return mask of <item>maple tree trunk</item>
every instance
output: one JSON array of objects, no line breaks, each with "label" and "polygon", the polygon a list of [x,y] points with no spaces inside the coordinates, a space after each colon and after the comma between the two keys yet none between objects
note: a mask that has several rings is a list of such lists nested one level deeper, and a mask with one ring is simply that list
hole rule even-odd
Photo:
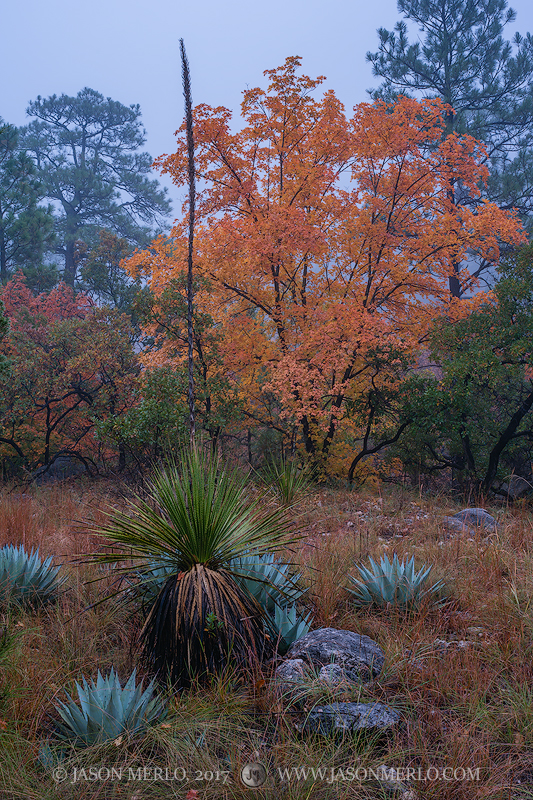
[{"label": "maple tree trunk", "polygon": [[315,454],[316,450],[310,431],[309,419],[305,416],[302,421],[302,430],[306,452],[311,455]]},{"label": "maple tree trunk", "polygon": [[[460,263],[454,256],[452,259],[452,273],[449,277],[449,286],[450,296],[454,298],[461,298],[461,289],[459,277],[460,271]],[[451,206],[455,207],[455,196],[454,187],[453,184],[447,192],[448,200]],[[445,135],[450,135],[453,130],[453,115],[446,114],[447,128],[450,128],[449,132]]]}]

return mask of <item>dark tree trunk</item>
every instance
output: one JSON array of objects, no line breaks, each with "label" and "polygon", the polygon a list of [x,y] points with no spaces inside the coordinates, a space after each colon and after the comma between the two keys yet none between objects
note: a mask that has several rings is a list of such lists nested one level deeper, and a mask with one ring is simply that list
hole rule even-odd
[{"label": "dark tree trunk", "polygon": [[73,288],[76,276],[77,266],[75,256],[75,244],[74,240],[67,240],[65,250],[65,266],[63,278],[65,283]]},{"label": "dark tree trunk", "polygon": [[0,231],[0,278],[2,285],[6,285],[8,281],[7,262],[7,256],[6,251],[5,238],[2,231]]},{"label": "dark tree trunk", "polygon": [[501,435],[497,443],[490,453],[486,475],[483,481],[482,488],[485,492],[489,491],[496,476],[500,457],[504,449],[515,436],[518,427],[522,420],[531,409],[533,405],[533,390],[526,398],[520,407],[512,417],[508,425]]}]

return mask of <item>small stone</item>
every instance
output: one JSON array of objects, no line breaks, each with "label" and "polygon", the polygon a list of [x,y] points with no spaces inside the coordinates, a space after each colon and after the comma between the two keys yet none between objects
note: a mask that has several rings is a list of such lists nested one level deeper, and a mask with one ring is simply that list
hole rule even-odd
[{"label": "small stone", "polygon": [[289,659],[280,664],[275,671],[275,676],[276,680],[286,683],[301,683],[305,678],[305,662],[300,658],[296,658],[294,659]]},{"label": "small stone", "polygon": [[453,532],[465,534],[472,534],[476,532],[464,522],[454,517],[449,516],[445,516],[442,520],[443,525],[450,531]]},{"label": "small stone", "polygon": [[340,684],[349,682],[354,683],[347,676],[344,670],[339,664],[332,663],[321,667],[318,677],[319,681],[332,687],[337,686]]}]

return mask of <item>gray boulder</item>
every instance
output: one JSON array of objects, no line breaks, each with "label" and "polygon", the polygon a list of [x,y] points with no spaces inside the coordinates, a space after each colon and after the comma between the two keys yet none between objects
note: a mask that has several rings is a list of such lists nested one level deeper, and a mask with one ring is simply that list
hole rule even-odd
[{"label": "gray boulder", "polygon": [[88,472],[87,471],[85,464],[77,458],[66,455],[64,456],[59,456],[52,461],[49,465],[39,467],[32,475],[32,478],[37,485],[49,483],[53,483]]},{"label": "gray boulder", "polygon": [[381,672],[384,662],[384,656],[383,652],[376,642],[366,636],[349,631],[330,628],[322,628],[310,632],[298,640],[289,648],[286,656],[290,659],[302,659],[311,665],[318,667],[334,664],[342,668],[347,679],[353,681],[374,679]]},{"label": "gray boulder", "polygon": [[305,663],[303,659],[299,658],[286,660],[278,666],[275,673],[277,678],[284,681],[294,683],[300,683],[304,679],[305,673]]},{"label": "gray boulder", "polygon": [[281,663],[275,670],[274,679],[278,690],[283,694],[291,692],[306,680],[306,664],[303,659],[299,658],[294,659],[289,659]]},{"label": "gray boulder", "polygon": [[335,687],[341,684],[354,683],[348,677],[342,667],[337,664],[333,663],[322,666],[319,671],[318,680],[323,683],[331,687]]},{"label": "gray boulder", "polygon": [[499,491],[512,500],[515,500],[531,492],[533,488],[533,482],[531,478],[529,480],[517,475],[512,475],[508,483],[502,483],[499,487]]},{"label": "gray boulder", "polygon": [[496,519],[483,509],[479,508],[467,508],[453,515],[453,519],[459,520],[463,525],[475,528],[483,528],[486,530],[495,531],[497,526]]},{"label": "gray boulder", "polygon": [[449,531],[453,533],[472,535],[475,535],[475,529],[469,526],[463,521],[454,517],[446,516],[442,519],[443,526]]},{"label": "gray boulder", "polygon": [[386,729],[397,723],[400,718],[399,712],[381,703],[352,703],[339,702],[321,706],[316,706],[307,716],[301,727],[302,732],[315,732],[327,735],[339,733],[354,732],[364,730]]}]

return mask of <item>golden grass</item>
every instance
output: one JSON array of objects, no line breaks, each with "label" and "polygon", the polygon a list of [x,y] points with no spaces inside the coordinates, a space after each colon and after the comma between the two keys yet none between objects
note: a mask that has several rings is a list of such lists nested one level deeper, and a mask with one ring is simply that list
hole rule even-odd
[{"label": "golden grass", "polygon": [[[395,489],[375,493],[321,489],[305,502],[305,511],[295,522],[306,536],[289,556],[303,575],[316,626],[351,629],[376,639],[387,659],[381,676],[364,689],[364,697],[392,704],[402,711],[403,722],[387,737],[336,741],[300,735],[294,724],[299,715],[286,707],[269,683],[269,669],[245,679],[227,675],[213,681],[213,686],[171,697],[169,718],[143,740],[67,754],[68,769],[102,765],[183,767],[189,775],[185,782],[82,781],[74,785],[56,784],[36,759],[42,742],[53,737],[54,702],[83,675],[89,678],[114,666],[124,676],[136,666],[138,620],[118,602],[93,606],[113,584],[112,571],[102,583],[85,583],[95,576],[95,567],[72,564],[70,560],[100,545],[88,528],[103,521],[105,505],[120,502],[117,492],[65,485],[0,495],[0,544],[21,543],[63,563],[69,579],[58,603],[35,613],[21,613],[0,619],[0,798],[66,798],[183,798],[188,797],[342,800],[352,797],[383,798],[383,790],[371,782],[329,784],[321,778],[284,782],[274,779],[277,767],[358,765],[367,766],[479,768],[479,781],[438,780],[412,784],[419,798],[515,800],[533,796],[533,515],[527,507],[486,509],[499,519],[498,533],[452,536],[443,527],[441,519],[462,507],[448,497],[434,498]],[[432,580],[445,579],[450,601],[440,610],[427,605],[415,613],[356,612],[345,589],[347,573],[354,572],[354,563],[383,555],[415,556],[416,565],[433,564]],[[248,760],[263,761],[274,775],[263,789],[246,790],[238,780],[238,767]],[[206,774],[229,770],[229,782],[194,779],[195,772]],[[323,686],[309,687],[315,702],[332,700]],[[11,642],[2,661],[2,629]],[[340,699],[358,699],[355,690],[347,689]]]}]

